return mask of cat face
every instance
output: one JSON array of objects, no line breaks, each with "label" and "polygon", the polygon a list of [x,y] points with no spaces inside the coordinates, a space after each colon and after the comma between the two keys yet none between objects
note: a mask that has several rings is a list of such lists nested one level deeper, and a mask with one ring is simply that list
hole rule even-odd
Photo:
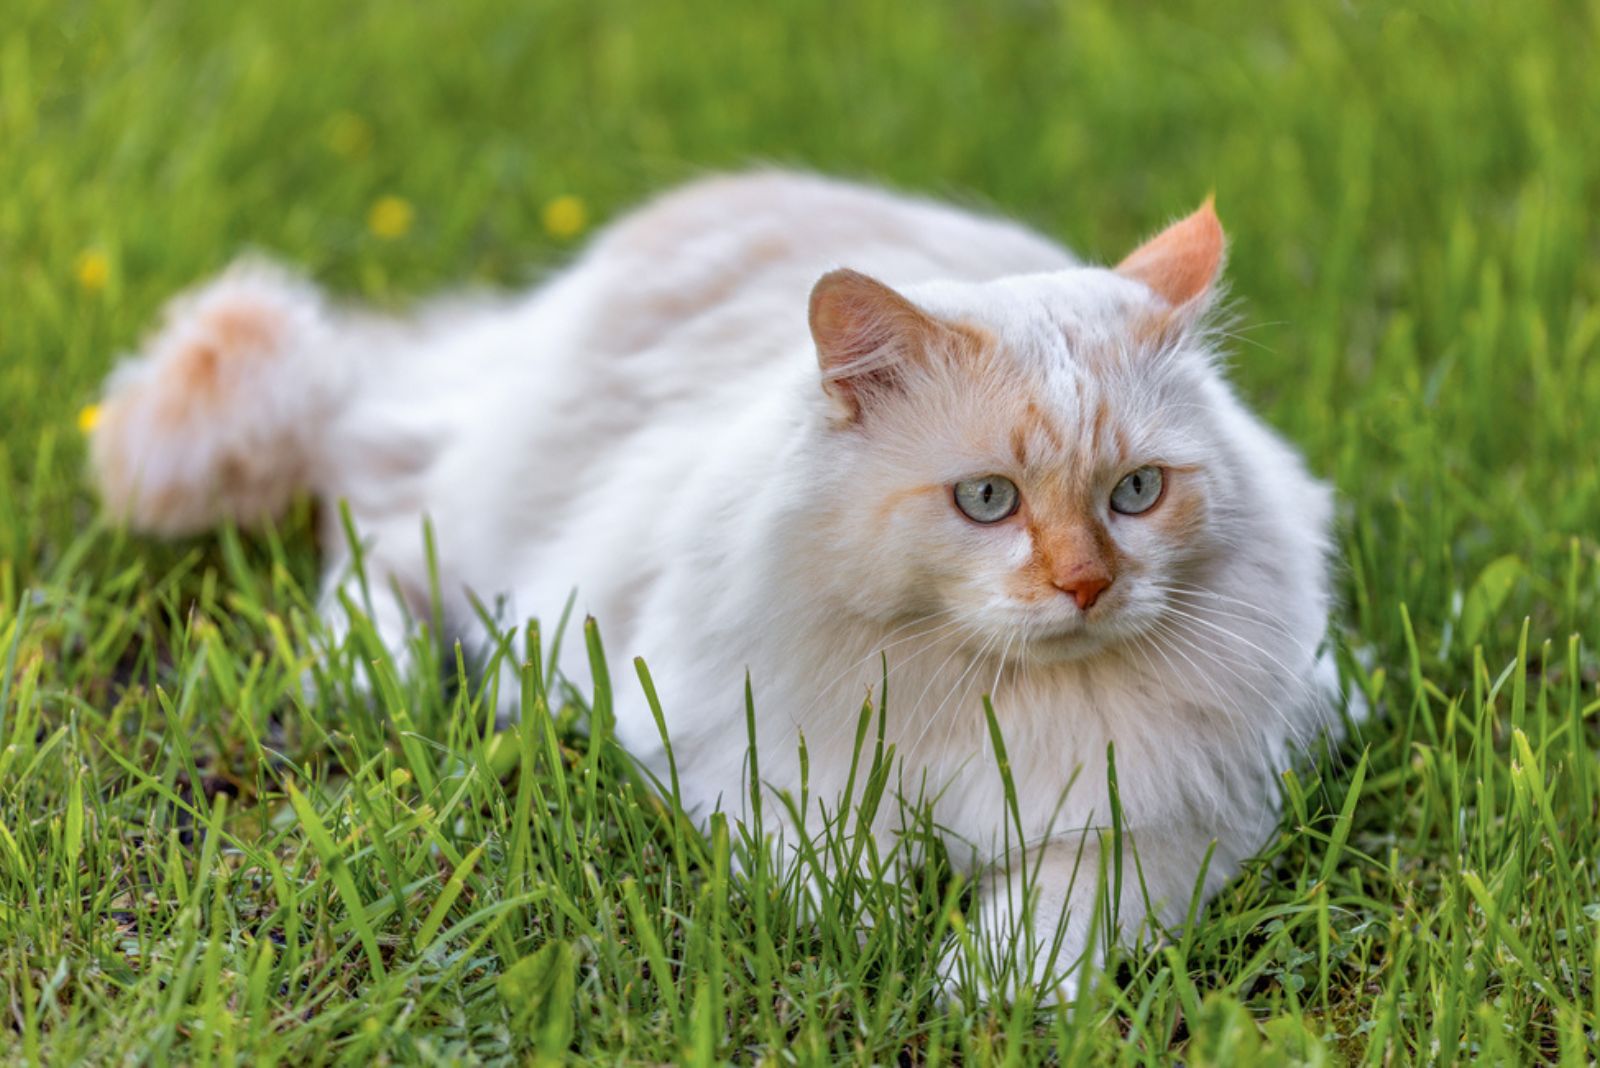
[{"label": "cat face", "polygon": [[860,607],[886,615],[934,614],[999,655],[1068,660],[1159,628],[1169,590],[1202,582],[1210,564],[1230,549],[1228,522],[1236,481],[1216,406],[1225,393],[1204,351],[1190,339],[1221,261],[1221,232],[1208,206],[1135,253],[1116,271],[1089,268],[974,285],[938,284],[897,293],[862,275],[837,271],[817,285],[810,316],[834,413],[829,431],[827,524],[850,563],[837,568]]}]

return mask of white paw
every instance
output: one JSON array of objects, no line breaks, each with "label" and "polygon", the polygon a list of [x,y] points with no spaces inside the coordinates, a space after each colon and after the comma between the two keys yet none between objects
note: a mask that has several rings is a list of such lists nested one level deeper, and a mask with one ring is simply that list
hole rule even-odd
[{"label": "white paw", "polygon": [[1029,955],[1017,946],[1015,960],[983,949],[979,944],[968,945],[958,936],[949,939],[941,951],[937,967],[939,1005],[947,1007],[966,1002],[969,998],[978,1005],[1013,1004],[1025,995],[1039,1008],[1071,1004],[1077,999],[1083,968],[1049,961],[1045,953]]}]

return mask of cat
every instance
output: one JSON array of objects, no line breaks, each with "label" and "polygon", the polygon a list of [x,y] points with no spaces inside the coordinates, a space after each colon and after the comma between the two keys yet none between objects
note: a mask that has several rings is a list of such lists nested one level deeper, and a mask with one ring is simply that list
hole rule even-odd
[{"label": "cat", "polygon": [[[907,781],[926,784],[953,861],[970,865],[978,896],[969,921],[980,945],[1017,948],[1023,899],[1033,910],[1023,981],[1054,997],[1076,990],[1093,919],[1094,874],[1108,858],[1108,749],[1114,756],[1124,838],[1140,864],[1115,904],[1125,938],[1146,921],[1180,923],[1195,893],[1214,894],[1276,827],[1280,774],[1315,736],[1338,731],[1339,680],[1329,652],[1331,495],[1284,440],[1246,409],[1223,377],[1213,319],[1226,242],[1211,200],[1109,268],[1090,266],[1018,223],[820,176],[765,171],[703,179],[663,195],[606,228],[577,261],[525,298],[391,318],[336,306],[288,270],[248,259],[170,307],[163,329],[108,379],[90,458],[106,512],[136,529],[171,536],[277,516],[299,490],[346,503],[365,545],[366,599],[357,594],[336,507],[324,508],[328,626],[349,627],[339,594],[367,607],[386,647],[403,662],[411,623],[431,612],[423,517],[433,524],[446,636],[480,647],[488,638],[470,599],[506,598],[517,614],[554,621],[570,597],[599,622],[610,650],[646,659],[666,713],[685,809],[700,819],[718,807],[747,817],[745,676],[751,681],[762,780],[799,797],[803,736],[813,805],[838,795],[850,770],[859,710],[888,677],[885,729]],[[642,692],[616,687],[616,732],[632,753],[665,780],[663,745]],[[980,697],[988,695],[1008,749],[1023,845],[1005,835],[1006,799]],[[572,681],[589,677],[581,642],[567,642],[558,668]],[[784,806],[767,804],[765,819],[785,832]]]}]

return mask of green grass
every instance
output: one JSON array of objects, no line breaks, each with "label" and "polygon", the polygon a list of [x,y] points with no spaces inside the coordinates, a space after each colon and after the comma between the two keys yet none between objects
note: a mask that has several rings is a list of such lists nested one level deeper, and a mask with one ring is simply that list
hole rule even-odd
[{"label": "green grass", "polygon": [[[677,5],[627,0],[562,5],[8,0],[0,26],[0,1060],[340,1062],[594,1058],[616,1061],[1011,1062],[1387,1062],[1453,1058],[1588,1063],[1600,1029],[1600,611],[1600,75],[1595,4],[1064,4]],[[572,701],[529,666],[526,699],[561,709],[497,738],[475,686],[397,679],[360,633],[301,690],[314,650],[312,522],[303,506],[273,534],[154,545],[97,525],[75,420],[117,352],[134,345],[165,297],[255,245],[302,264],[337,291],[389,304],[460,282],[520,284],[571,253],[541,222],[552,197],[579,195],[594,222],[695,169],[789,160],[935,192],[976,194],[1107,260],[1214,189],[1233,242],[1231,280],[1244,324],[1233,359],[1242,389],[1340,491],[1341,627],[1374,658],[1359,680],[1384,710],[1337,758],[1286,783],[1286,817],[1261,861],[1224,890],[1200,925],[1124,955],[1071,1013],[938,1003],[934,969],[960,888],[929,877],[897,894],[866,875],[829,895],[821,923],[802,922],[770,871],[731,876],[749,845],[735,826],[697,831],[642,790],[604,733],[605,688]],[[369,230],[369,211],[385,195],[412,205],[413,225],[387,240]],[[371,670],[380,682],[375,705],[353,694],[352,679]],[[620,661],[612,685],[640,684]]]}]

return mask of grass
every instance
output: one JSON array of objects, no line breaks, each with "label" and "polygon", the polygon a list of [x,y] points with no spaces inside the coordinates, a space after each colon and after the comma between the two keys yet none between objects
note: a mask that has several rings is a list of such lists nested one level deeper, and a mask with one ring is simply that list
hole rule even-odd
[{"label": "grass", "polygon": [[[860,3],[827,12],[796,0],[694,11],[642,0],[437,5],[10,0],[0,27],[0,924],[0,1059],[41,1062],[710,1061],[1192,1063],[1589,1062],[1600,1036],[1600,541],[1600,159],[1593,150],[1600,12],[1593,4],[1385,4]],[[475,686],[396,677],[360,631],[301,687],[318,639],[309,600],[317,569],[304,505],[271,534],[152,545],[97,524],[75,420],[117,352],[133,346],[165,298],[251,245],[277,251],[341,292],[391,304],[458,282],[519,285],[569,254],[584,228],[695,168],[787,160],[936,192],[977,194],[1104,260],[1213,190],[1231,235],[1237,381],[1340,491],[1341,627],[1373,660],[1352,674],[1383,710],[1337,758],[1285,780],[1285,819],[1263,855],[1186,931],[1126,953],[1070,1013],[938,1002],[934,969],[960,890],[932,877],[894,893],[863,857],[808,924],[737,827],[693,828],[643,789],[604,731],[609,688],[641,684],[623,660],[597,692],[573,696],[538,669],[557,622],[515,633],[528,707],[558,710],[498,736]],[[374,704],[351,688],[368,671],[380,682]]]}]

